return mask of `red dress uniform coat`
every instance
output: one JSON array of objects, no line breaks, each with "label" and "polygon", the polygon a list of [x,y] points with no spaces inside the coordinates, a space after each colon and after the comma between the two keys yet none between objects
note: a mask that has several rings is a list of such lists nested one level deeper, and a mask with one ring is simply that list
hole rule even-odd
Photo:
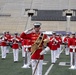
[{"label": "red dress uniform coat", "polygon": [[[50,38],[50,42],[48,43],[49,44],[48,46],[49,46],[50,50],[57,50],[58,47],[57,48],[58,40],[56,36],[55,38],[53,37]],[[53,39],[54,38],[54,39]]]},{"label": "red dress uniform coat", "polygon": [[58,44],[58,48],[59,48],[61,43],[62,43],[62,41],[61,37],[57,37],[58,42],[57,46]]},{"label": "red dress uniform coat", "polygon": [[18,42],[21,41],[17,38],[12,38],[11,40],[13,44],[12,45],[13,50],[14,49],[18,49],[19,47]]},{"label": "red dress uniform coat", "polygon": [[68,44],[70,37],[65,37],[64,39],[64,43],[67,43]]},{"label": "red dress uniform coat", "polygon": [[[76,46],[76,38],[74,37],[73,37],[69,39],[68,45],[69,47],[72,46]],[[70,52],[73,52],[73,49],[70,48]],[[75,51],[76,53],[76,50]]]},{"label": "red dress uniform coat", "polygon": [[2,37],[1,42],[1,46],[7,46],[7,37],[3,36],[5,37]]},{"label": "red dress uniform coat", "polygon": [[[23,45],[27,45],[27,46],[31,45],[31,40],[27,39],[24,39],[23,44]],[[31,53],[31,47],[27,49],[30,51]],[[26,52],[26,49],[25,50]]]},{"label": "red dress uniform coat", "polygon": [[6,34],[7,40],[9,41],[11,39],[11,35],[10,34]]},{"label": "red dress uniform coat", "polygon": [[21,42],[21,46],[24,46],[24,39],[22,39]]},{"label": "red dress uniform coat", "polygon": [[[39,37],[40,33],[36,34],[35,32],[32,32],[28,34],[25,34],[24,31],[21,35],[21,38],[27,39],[31,40],[31,45],[34,44],[34,43],[37,39]],[[43,59],[45,57],[42,55],[40,55],[40,53],[43,49],[43,43],[42,43],[39,48],[40,49],[37,49],[33,55],[32,54],[31,59]],[[44,35],[44,39],[48,38],[46,37],[48,36]]]}]

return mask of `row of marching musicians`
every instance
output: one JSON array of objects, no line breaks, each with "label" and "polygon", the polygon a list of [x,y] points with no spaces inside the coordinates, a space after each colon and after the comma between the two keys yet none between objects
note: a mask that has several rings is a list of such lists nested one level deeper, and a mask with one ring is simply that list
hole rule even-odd
[{"label": "row of marching musicians", "polygon": [[[22,47],[22,57],[25,57],[25,54],[26,50],[24,46],[27,45],[31,45],[31,41],[27,39],[23,39],[19,37],[21,36],[18,36],[18,33],[15,33],[14,36],[10,36],[12,35],[8,32],[3,32],[3,34],[0,38],[1,51],[2,55],[2,59],[5,59],[6,58],[6,54],[9,53],[9,46],[11,46],[13,50],[13,52],[14,62],[18,61],[18,56],[19,46]],[[60,52],[61,54],[61,49],[62,39],[58,33],[57,35],[54,31],[51,37],[50,35],[50,42],[48,44],[49,47],[51,51],[51,62],[54,63],[56,62],[56,58],[59,58]],[[29,47],[29,52],[28,56],[30,57],[30,52],[31,52]],[[66,54],[70,52],[69,51],[67,52],[68,49],[65,50]],[[66,42],[66,39],[70,38],[68,37],[64,39],[64,42]],[[21,43],[21,46],[18,44]],[[48,50],[49,50],[49,49],[45,48]],[[68,48],[67,46],[66,48]],[[30,60],[29,58],[28,60]]]},{"label": "row of marching musicians", "polygon": [[[49,40],[47,37],[47,35],[41,33],[40,31],[41,27],[40,28],[41,23],[35,23],[34,26],[34,28],[23,32],[20,36],[21,37],[16,36],[19,34],[15,33],[14,36],[9,37],[9,39],[7,38],[6,33],[7,32],[4,32],[2,37],[1,38],[0,43],[1,41],[1,49],[2,55],[2,59],[5,59],[6,58],[7,48],[9,45],[12,46],[13,52],[14,62],[17,62],[18,61],[18,57],[19,47],[20,47],[19,45],[20,41],[22,43],[21,47],[22,45],[22,57],[25,57],[25,51],[26,51],[28,50],[24,48],[26,48],[29,47],[25,45],[31,45],[33,46],[28,49],[29,51],[30,53],[31,51],[31,57],[30,59],[30,54],[29,52],[29,56],[28,56],[30,60],[29,61],[32,59],[32,65],[33,75],[42,75],[42,67],[43,57],[44,59],[43,55],[50,50],[51,52],[51,61],[52,63],[56,63],[56,58],[59,58],[61,51],[61,45],[62,41],[61,37],[54,32],[53,33],[52,37],[51,35]],[[71,37],[67,40],[66,41],[64,37],[64,42],[65,46],[67,44],[68,47],[66,48],[70,48],[71,64],[72,65],[74,65],[75,67],[76,62],[74,64],[73,59],[73,52],[76,52],[75,50],[76,44],[76,40],[75,33],[73,33],[72,36],[73,37]],[[76,59],[74,60],[76,61]],[[38,66],[37,64],[38,62]]]},{"label": "row of marching musicians", "polygon": [[[63,44],[64,42],[65,48],[65,55],[69,55],[69,51],[70,53],[71,58],[72,58],[72,54],[73,50],[72,51],[70,45],[74,45],[72,44],[76,45],[75,37],[76,39],[75,33],[72,33],[72,37],[71,38],[69,33],[66,33],[66,35],[64,39],[63,39],[63,43],[62,41],[62,39],[58,33],[57,35],[54,31],[53,34],[50,38],[51,43],[50,41],[48,44],[51,51],[51,62],[54,63],[55,63],[57,57],[58,59],[61,52],[61,48],[62,42]],[[14,36],[10,36],[12,35],[8,33],[10,32],[3,32],[3,34],[0,38],[1,54],[2,52],[2,59],[5,59],[6,58],[6,54],[9,53],[9,46],[11,46],[12,44],[13,52],[14,54],[15,52],[14,51],[19,51],[18,50],[14,50],[15,49],[19,49],[19,42],[23,43],[22,44],[22,57],[25,57],[25,53],[26,51],[24,46],[27,45],[31,45],[31,44],[30,40],[26,39],[26,41],[24,38],[24,40],[19,37],[17,32],[16,34],[15,32]],[[15,57],[14,56],[14,61],[18,61],[18,56],[18,52],[16,52],[17,54],[17,57]],[[72,66],[72,61],[73,59],[71,59],[71,64]],[[74,40],[70,42],[70,39]],[[29,47],[29,50],[31,53],[30,49]],[[15,54],[13,55],[15,56]],[[12,43],[9,43],[10,42]]]},{"label": "row of marching musicians", "polygon": [[[42,51],[41,54],[45,54],[45,52],[48,52],[48,50],[51,50],[51,62],[54,63],[56,62],[56,58],[59,58],[60,54],[62,51],[65,50],[65,55],[67,56],[68,55],[70,54],[70,66],[75,65],[76,64],[76,59],[75,58],[76,58],[76,55],[74,54],[74,56],[73,56],[73,53],[75,53],[76,52],[76,34],[74,32],[71,34],[67,32],[66,35],[64,37],[59,35],[59,34],[56,34],[54,31],[53,33],[52,36],[50,36],[50,42],[48,43],[48,47],[45,50]],[[62,49],[62,48],[64,48]],[[48,48],[49,47],[49,48]],[[73,58],[74,57],[74,58]],[[74,59],[74,60],[73,59]],[[74,61],[74,62],[73,62]]]},{"label": "row of marching musicians", "polygon": [[[11,35],[8,30],[7,32],[4,31],[2,35],[0,37],[0,42],[1,52],[1,56],[2,60],[6,59],[7,55],[8,54],[9,54],[11,47],[13,51],[13,60],[15,63],[19,61],[19,49],[23,50],[22,51],[22,56],[24,59],[25,55],[27,49],[25,47],[26,45],[30,45],[31,44],[30,40],[26,39],[24,39],[20,38],[20,37],[17,32],[15,33],[13,34],[15,35]],[[29,51],[27,55],[28,55],[29,59],[28,57],[28,63],[30,60],[30,54],[31,52],[29,47],[28,49]]]},{"label": "row of marching musicians", "polygon": [[[51,42],[47,43],[50,45],[49,47],[51,51],[51,60],[54,64],[56,60],[56,58],[59,58],[59,56],[61,52],[61,47],[58,46],[59,44],[62,46],[62,45],[64,45],[65,55],[70,55],[70,69],[76,69],[76,33],[74,32],[71,35],[70,33],[66,33],[66,36],[63,38],[62,42],[61,42],[61,39],[59,39],[59,41],[58,41],[58,38],[57,37],[59,37],[59,35],[57,35],[57,37],[56,37],[56,33],[53,33],[53,36],[50,39]],[[46,48],[44,51],[42,51],[42,55],[44,52],[47,52],[49,49],[47,50]],[[61,44],[63,44],[61,45]],[[58,43],[59,42],[59,43]],[[61,44],[60,43],[61,43]]]},{"label": "row of marching musicians", "polygon": [[3,34],[0,38],[0,42],[1,50],[1,57],[2,59],[6,59],[6,57],[9,52],[10,48],[8,47],[11,47],[13,51],[13,58],[14,62],[18,62],[18,58],[19,48],[19,44],[21,41],[20,36],[19,38],[18,33],[14,33],[14,36],[13,36],[8,32],[10,31],[6,32],[3,32]]}]

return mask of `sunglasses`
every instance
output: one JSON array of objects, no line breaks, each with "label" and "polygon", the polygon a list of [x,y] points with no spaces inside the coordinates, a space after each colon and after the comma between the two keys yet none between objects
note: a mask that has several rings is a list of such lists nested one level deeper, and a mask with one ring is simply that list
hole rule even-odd
[{"label": "sunglasses", "polygon": [[39,28],[41,26],[34,26],[34,28]]}]

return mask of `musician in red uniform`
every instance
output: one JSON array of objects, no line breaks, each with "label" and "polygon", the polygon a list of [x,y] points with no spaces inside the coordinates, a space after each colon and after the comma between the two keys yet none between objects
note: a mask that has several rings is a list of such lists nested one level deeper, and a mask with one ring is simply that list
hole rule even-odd
[{"label": "musician in red uniform", "polygon": [[18,62],[19,49],[19,44],[20,40],[18,36],[17,37],[18,33],[16,33],[15,32],[14,37],[11,38],[12,45],[13,53],[14,62]]},{"label": "musician in red uniform", "polygon": [[[43,40],[47,38],[48,37],[40,32],[41,26],[40,28],[41,23],[38,23],[38,22],[34,24],[34,27],[32,31],[28,30],[28,31],[29,32],[25,31],[21,34],[21,38],[27,39],[31,40],[31,46],[35,45],[35,43],[37,46],[38,43],[38,39],[41,39],[40,43],[41,42],[38,46],[39,46],[36,50],[32,52],[31,57],[32,71],[32,75],[42,75],[42,65],[44,56],[42,55],[40,55],[40,53],[43,49]],[[31,48],[32,51],[32,46]],[[40,36],[40,37],[39,38],[39,36]],[[41,36],[42,36],[42,37],[41,38]],[[37,63],[38,63],[38,64],[37,65]],[[37,67],[37,68],[36,69],[36,67]],[[35,46],[35,47],[36,47],[36,46]]]},{"label": "musician in red uniform", "polygon": [[8,30],[6,33],[6,36],[8,40],[11,39],[11,35]]},{"label": "musician in red uniform", "polygon": [[50,37],[49,47],[51,51],[51,63],[55,64],[54,63],[56,62],[57,52],[58,45],[56,44],[58,44],[58,40],[56,36],[56,34],[57,33],[53,32],[52,37]]},{"label": "musician in red uniform", "polygon": [[9,51],[9,43],[12,36],[11,35],[8,30],[6,33],[7,40],[7,44],[8,44],[6,48],[6,52],[8,55]]},{"label": "musician in red uniform", "polygon": [[75,33],[72,33],[72,36],[69,40],[68,45],[70,49],[70,62],[71,68],[75,68],[76,70],[76,37]]},{"label": "musician in red uniform", "polygon": [[5,59],[6,57],[6,51],[7,41],[6,32],[3,32],[3,34],[1,38],[1,49],[2,59]]},{"label": "musician in red uniform", "polygon": [[61,51],[60,44],[61,46],[62,41],[61,36],[60,38],[59,34],[58,32],[56,36],[58,40],[58,44],[56,45],[58,45],[57,52],[57,58],[59,58]]},{"label": "musician in red uniform", "polygon": [[66,35],[64,39],[65,49],[65,55],[69,55],[69,50],[68,43],[70,38],[70,34],[68,33],[66,33]]}]

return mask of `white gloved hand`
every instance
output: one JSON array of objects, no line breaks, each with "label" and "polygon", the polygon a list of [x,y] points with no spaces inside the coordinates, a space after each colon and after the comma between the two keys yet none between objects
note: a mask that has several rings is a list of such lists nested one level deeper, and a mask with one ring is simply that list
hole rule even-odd
[{"label": "white gloved hand", "polygon": [[72,49],[73,49],[73,46],[68,47]]},{"label": "white gloved hand", "polygon": [[56,38],[53,38],[49,41],[52,41]]},{"label": "white gloved hand", "polygon": [[58,42],[55,38],[55,42],[57,43]]},{"label": "white gloved hand", "polygon": [[24,47],[26,50],[27,52],[28,50],[28,46],[26,45],[24,45]]},{"label": "white gloved hand", "polygon": [[27,33],[28,31],[29,30],[25,30],[24,33]]},{"label": "white gloved hand", "polygon": [[42,55],[46,53],[45,49],[44,51],[43,49],[40,53],[40,55]]},{"label": "white gloved hand", "polygon": [[51,48],[47,47],[39,53],[41,54],[39,55],[42,55],[48,52],[50,49]]},{"label": "white gloved hand", "polygon": [[28,33],[28,32],[33,30],[33,28],[31,28],[26,30],[25,29],[24,33]]},{"label": "white gloved hand", "polygon": [[28,52],[28,48],[26,48],[27,53]]},{"label": "white gloved hand", "polygon": [[73,46],[73,52],[75,52],[76,46]]},{"label": "white gloved hand", "polygon": [[2,41],[4,41],[4,38],[2,38]]}]

